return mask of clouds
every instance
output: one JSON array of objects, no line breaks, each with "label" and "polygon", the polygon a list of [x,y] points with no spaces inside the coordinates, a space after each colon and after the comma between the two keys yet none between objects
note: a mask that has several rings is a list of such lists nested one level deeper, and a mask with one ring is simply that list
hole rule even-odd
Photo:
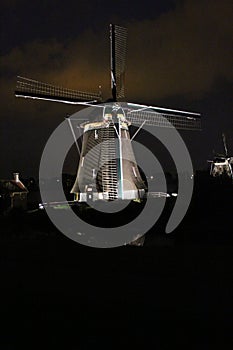
[{"label": "clouds", "polygon": [[[224,0],[201,1],[188,0],[179,2],[177,6],[164,13],[152,20],[134,20],[128,19],[125,23],[128,29],[128,48],[126,78],[126,100],[156,104],[160,104],[159,100],[172,98],[176,96],[182,96],[182,100],[191,102],[201,100],[221,83],[222,90],[224,81],[231,82],[233,78],[232,63],[232,1]],[[91,25],[84,31],[73,33],[65,40],[49,37],[45,40],[37,39],[17,46],[1,57],[0,65],[1,75],[0,84],[2,104],[1,110],[3,118],[20,113],[26,118],[32,119],[37,118],[38,113],[45,121],[51,114],[65,115],[65,108],[60,105],[42,102],[16,100],[14,96],[14,90],[16,82],[16,76],[20,75],[62,86],[83,91],[98,91],[98,85],[102,86],[103,95],[106,99],[110,97],[109,46],[108,23],[102,23],[98,31],[95,31]],[[183,108],[180,104],[174,107]]]},{"label": "clouds", "polygon": [[[127,91],[130,98],[140,98],[146,96],[149,100],[184,94],[198,98],[208,92],[219,79],[231,80],[233,78],[231,66],[232,50],[232,28],[231,24],[232,12],[232,2],[227,0],[200,1],[188,0],[182,2],[173,9],[154,20],[136,21],[128,21],[127,25],[129,32],[127,71]],[[20,74],[78,89],[93,90],[100,84],[104,86],[104,92],[109,98],[109,53],[107,29],[104,37],[99,37],[100,33],[95,33],[90,28],[74,39],[70,39],[64,42],[58,42],[55,38],[44,41],[36,41],[12,49],[10,53],[2,58],[1,68],[7,77]]]},{"label": "clouds", "polygon": [[[43,2],[42,8],[38,7],[39,15],[35,12],[33,2],[33,18],[27,12],[28,6],[21,7],[18,1],[5,2],[12,19],[11,32],[4,31],[4,43],[9,35],[9,47],[3,48],[0,63],[1,76],[0,80],[1,102],[1,120],[7,128],[7,120],[11,128],[22,128],[21,122],[30,123],[30,127],[34,130],[33,121],[40,120],[35,131],[42,135],[43,129],[51,127],[48,123],[55,125],[61,121],[66,113],[71,113],[75,111],[72,107],[44,102],[15,99],[14,90],[16,83],[16,76],[20,75],[46,82],[83,91],[98,91],[98,85],[102,85],[103,95],[106,99],[110,97],[109,46],[108,25],[111,21],[114,12],[115,23],[128,27],[128,45],[126,79],[126,100],[160,105],[164,99],[178,103],[167,107],[185,108],[192,104],[192,109],[199,111],[200,101],[204,101],[207,95],[206,103],[214,105],[211,96],[216,99],[218,89],[224,96],[224,89],[228,89],[233,80],[232,61],[232,24],[233,4],[231,0],[192,0],[176,1],[176,6],[168,6],[165,11],[156,12],[154,5],[150,2],[141,4],[144,14],[147,7],[147,17],[136,15],[134,6],[131,11],[117,11],[104,12],[104,8],[92,8],[90,19],[87,10],[79,11],[78,2],[74,2],[71,8],[63,13],[60,1],[55,14],[45,11],[47,2]],[[219,117],[222,113],[221,101],[219,101],[219,110],[216,115],[214,124],[212,122],[217,108],[209,118],[212,125],[219,125]],[[41,19],[44,12],[46,27],[42,28]],[[66,14],[73,12],[73,21],[71,27],[70,18]],[[16,6],[16,13],[10,12],[10,6]],[[22,32],[18,33],[19,27],[23,27]],[[20,17],[16,16],[20,7]],[[137,2],[137,11],[141,10]],[[18,43],[12,47],[13,41]],[[208,121],[208,115],[204,121]]]},{"label": "clouds", "polygon": [[[157,21],[146,21],[139,23],[132,23],[130,30],[134,33],[135,40],[131,42],[130,59],[132,61],[134,55],[137,59],[133,68],[135,74],[129,75],[137,78],[137,86],[141,85],[144,86],[149,85],[153,92],[149,96],[165,97],[180,94],[187,94],[198,97],[202,96],[211,89],[218,79],[223,79],[232,80],[233,76],[232,71],[232,28],[231,24],[232,4],[230,1],[193,1],[189,0],[172,11],[163,15]],[[135,88],[135,92],[138,97],[140,93],[140,87]],[[133,84],[132,77],[130,79],[132,86]]]},{"label": "clouds", "polygon": [[[14,48],[6,55],[1,58],[0,67],[2,73],[0,83],[1,92],[2,98],[5,102],[2,107],[2,112],[12,112],[15,106],[15,102],[14,91],[16,83],[16,76],[20,75],[62,86],[87,91],[98,91],[98,87],[101,82],[103,69],[98,69],[98,61],[99,51],[95,51],[95,40],[93,40],[94,48],[90,50],[87,42],[89,37],[96,38],[93,34],[87,32],[76,40],[68,43],[61,43],[53,39],[45,42],[35,41],[29,44],[19,47]],[[35,108],[40,109],[38,103],[35,103]],[[17,108],[21,108],[22,103],[20,101]],[[34,109],[29,102],[28,107]],[[55,109],[51,105],[48,110]],[[96,56],[97,61],[94,60]]]}]

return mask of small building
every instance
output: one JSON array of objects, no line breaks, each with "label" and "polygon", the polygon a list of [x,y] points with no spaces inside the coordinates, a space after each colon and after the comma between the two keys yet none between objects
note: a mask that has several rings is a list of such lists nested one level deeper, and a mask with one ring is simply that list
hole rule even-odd
[{"label": "small building", "polygon": [[26,210],[27,208],[27,198],[28,190],[20,180],[19,177],[19,173],[14,173],[13,175],[13,179],[9,180],[0,180],[0,211],[2,212],[6,212],[11,210],[12,209],[17,209]]}]

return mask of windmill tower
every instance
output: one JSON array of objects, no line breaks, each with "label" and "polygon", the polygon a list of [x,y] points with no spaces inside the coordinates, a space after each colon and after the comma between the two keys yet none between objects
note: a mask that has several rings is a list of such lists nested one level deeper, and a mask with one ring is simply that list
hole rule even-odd
[{"label": "windmill tower", "polygon": [[119,102],[124,96],[124,86],[127,30],[116,25],[110,25],[111,81],[112,98],[102,104],[101,93],[90,93],[62,88],[22,77],[18,77],[16,92],[16,97],[32,98],[85,106],[101,104],[101,108],[97,108],[95,121],[88,121],[82,125],[84,129],[82,147],[76,180],[72,189],[77,201],[85,202],[91,200],[110,200],[123,199],[132,200],[144,197],[146,190],[146,186],[141,177],[133,151],[129,129],[131,124],[140,128],[145,124],[156,127],[171,127],[171,124],[178,129],[185,129],[196,130],[200,128],[200,114],[195,113],[130,103]]},{"label": "windmill tower", "polygon": [[[112,98],[110,103],[104,106],[100,120],[92,123],[87,122],[84,127],[84,134],[79,166],[76,180],[73,188],[72,193],[76,194],[78,200],[82,201],[103,199],[107,200],[126,199],[136,199],[141,198],[145,195],[146,188],[139,172],[132,147],[129,131],[129,123],[126,118],[124,109],[117,101],[125,97],[124,90],[125,69],[126,47],[127,32],[126,29],[115,25],[110,25],[111,81]],[[86,156],[90,150],[94,150],[88,158]]]},{"label": "windmill tower", "polygon": [[229,157],[228,151],[225,134],[223,132],[222,135],[224,151],[224,154],[216,154],[213,160],[211,161],[207,161],[211,163],[210,170],[210,175],[214,177],[221,176],[226,176],[233,179],[233,169],[232,171],[233,157]]}]

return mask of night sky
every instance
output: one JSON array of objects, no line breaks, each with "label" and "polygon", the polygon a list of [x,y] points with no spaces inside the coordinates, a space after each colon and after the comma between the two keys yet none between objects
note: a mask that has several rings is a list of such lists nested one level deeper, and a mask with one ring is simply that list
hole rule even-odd
[{"label": "night sky", "polygon": [[[109,52],[109,24],[113,23],[128,27],[128,44],[126,82],[126,101],[131,102],[148,103],[153,105],[201,112],[203,120],[201,132],[192,132],[185,131],[181,133],[190,151],[195,169],[207,169],[207,159],[211,159],[213,149],[223,152],[221,133],[225,132],[228,143],[229,152],[233,157],[232,83],[233,79],[232,60],[232,47],[233,29],[232,25],[233,5],[232,0],[136,1],[111,1],[15,0],[2,0],[1,5],[1,75],[0,80],[1,102],[0,127],[1,167],[0,178],[10,178],[13,171],[19,171],[23,177],[38,176],[39,161],[46,142],[53,130],[63,121],[66,114],[72,114],[77,111],[77,107],[48,102],[19,99],[14,97],[16,76],[20,75],[57,85],[84,91],[98,91],[98,86],[102,85],[103,97],[110,98]],[[77,165],[73,163],[73,168],[66,171],[74,171]]]}]

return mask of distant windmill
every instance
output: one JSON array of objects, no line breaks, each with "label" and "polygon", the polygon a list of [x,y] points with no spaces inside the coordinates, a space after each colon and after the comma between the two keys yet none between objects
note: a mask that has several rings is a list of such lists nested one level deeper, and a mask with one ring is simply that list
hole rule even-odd
[{"label": "distant windmill", "polygon": [[[85,202],[89,199],[94,200],[106,200],[125,199],[132,200],[144,197],[146,190],[146,186],[141,177],[135,158],[131,142],[135,135],[131,137],[129,131],[129,125],[139,126],[139,130],[144,124],[156,127],[171,127],[170,123],[178,129],[195,130],[200,129],[200,115],[201,114],[131,103],[119,102],[125,96],[124,89],[127,32],[126,28],[115,25],[110,25],[111,71],[111,82],[112,98],[102,104],[101,92],[90,93],[62,88],[22,77],[18,77],[17,86],[15,93],[16,97],[39,99],[78,105],[102,105],[101,113],[97,115],[94,121],[88,121],[82,125],[84,129],[82,147],[76,180],[72,190],[78,201]],[[93,150],[92,155],[88,157],[89,150]]]},{"label": "distant windmill", "polygon": [[232,168],[233,162],[233,157],[229,157],[228,151],[225,134],[223,132],[222,136],[224,149],[224,154],[218,154],[220,153],[215,154],[214,159],[211,161],[207,161],[211,163],[210,169],[210,173],[213,177],[220,176],[225,176],[229,177],[233,179],[233,172]]}]

